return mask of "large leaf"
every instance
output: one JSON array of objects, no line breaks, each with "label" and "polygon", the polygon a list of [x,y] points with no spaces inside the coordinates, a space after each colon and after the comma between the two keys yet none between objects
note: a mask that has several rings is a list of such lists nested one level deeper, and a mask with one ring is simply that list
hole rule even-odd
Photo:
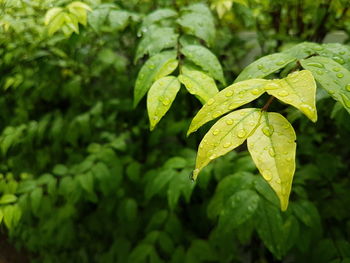
[{"label": "large leaf", "polygon": [[222,115],[239,107],[256,99],[265,92],[264,87],[270,80],[258,79],[253,79],[251,80],[244,81],[234,84],[233,84],[218,93],[213,97],[206,102],[206,103],[196,115],[193,119],[190,126],[187,134],[190,134],[206,123]]},{"label": "large leaf", "polygon": [[151,87],[148,93],[147,98],[147,107],[150,124],[150,129],[153,130],[156,125],[169,109],[177,94],[180,88],[180,82],[176,77],[172,76],[166,76],[156,81]]},{"label": "large leaf", "polygon": [[328,93],[336,100],[340,102],[350,114],[350,72],[340,64],[329,58],[321,57],[312,57],[307,59],[300,61],[301,65],[306,69],[311,71],[315,78]]},{"label": "large leaf", "polygon": [[214,80],[209,76],[203,72],[194,68],[190,67],[184,64],[181,69],[181,73],[178,77],[181,83],[185,85],[186,89],[192,94],[196,96],[203,104],[215,95],[218,91],[217,87]]},{"label": "large leaf", "polygon": [[205,41],[208,45],[212,45],[214,41],[215,35],[215,27],[213,17],[209,9],[203,4],[195,4],[185,8],[183,13],[177,21],[182,27],[185,33],[193,35]]},{"label": "large leaf", "polygon": [[217,58],[211,51],[206,48],[202,46],[196,45],[187,45],[181,49],[181,53],[185,55],[187,59],[189,59],[190,60],[210,74],[211,76],[219,81],[224,85],[225,85],[225,81],[222,68]]},{"label": "large leaf", "polygon": [[302,59],[314,54],[315,54],[323,49],[320,44],[308,42],[302,42],[282,52],[296,58],[297,59]]},{"label": "large leaf", "polygon": [[[317,112],[315,103],[316,93],[316,83],[313,76],[311,72],[306,70],[290,73],[286,78],[278,80],[274,80],[274,83],[278,85],[278,89],[266,89],[267,92],[280,100],[295,107],[304,113],[308,118],[314,122],[318,121],[317,120]],[[272,87],[270,85],[265,87]]]},{"label": "large leaf", "polygon": [[350,47],[347,45],[345,45],[337,43],[326,43],[328,44],[323,44],[321,50],[317,52],[319,55],[331,58],[338,63],[342,65],[349,70],[350,70]]},{"label": "large leaf", "polygon": [[279,70],[284,67],[288,64],[296,60],[295,58],[287,54],[283,53],[276,53],[274,54],[268,55],[261,58],[255,61],[246,67],[239,75],[236,79],[235,82],[237,82],[248,79],[259,78],[263,78]]},{"label": "large leaf", "polygon": [[143,20],[141,27],[141,32],[145,33],[151,25],[164,19],[177,16],[177,12],[171,9],[157,9],[157,10],[147,15]]},{"label": "large leaf", "polygon": [[261,113],[260,109],[250,108],[235,111],[222,118],[214,124],[204,137],[199,145],[196,162],[196,166],[193,172],[193,179],[196,179],[200,171],[211,161],[227,153],[242,144],[253,132],[259,123]]},{"label": "large leaf", "polygon": [[252,135],[248,139],[248,149],[257,167],[264,178],[270,185],[273,188],[280,200],[281,208],[283,211],[287,209],[290,192],[295,169],[296,137],[294,129],[288,121],[281,115],[277,113],[271,113],[263,112],[263,116],[261,119],[260,124]]},{"label": "large leaf", "polygon": [[176,56],[176,52],[172,52],[168,51],[169,52],[163,52],[156,55],[148,59],[141,69],[137,77],[134,92],[134,107],[136,107],[139,102],[147,92],[155,80],[156,80],[169,74],[176,69],[177,65]]},{"label": "large leaf", "polygon": [[144,37],[138,46],[135,57],[135,62],[146,54],[152,56],[158,53],[164,49],[171,48],[175,47],[177,43],[178,34],[175,33],[174,28],[168,27],[153,27]]}]

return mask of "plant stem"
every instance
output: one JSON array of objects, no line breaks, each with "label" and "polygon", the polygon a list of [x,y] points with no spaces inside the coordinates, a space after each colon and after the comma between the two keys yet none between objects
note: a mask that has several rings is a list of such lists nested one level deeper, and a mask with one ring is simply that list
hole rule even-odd
[{"label": "plant stem", "polygon": [[268,109],[270,105],[273,101],[275,97],[271,96],[270,96],[269,100],[268,100],[261,110],[262,111],[267,111],[267,109]]}]

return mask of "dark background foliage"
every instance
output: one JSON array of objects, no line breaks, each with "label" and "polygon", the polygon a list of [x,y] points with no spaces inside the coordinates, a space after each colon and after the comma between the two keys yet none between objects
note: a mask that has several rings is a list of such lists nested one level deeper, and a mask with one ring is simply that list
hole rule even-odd
[{"label": "dark background foliage", "polygon": [[[166,7],[177,9],[195,2],[183,0],[167,1],[86,1],[92,8],[87,26],[80,26],[80,33],[66,36],[59,32],[50,37],[43,22],[46,11],[55,6],[63,6],[71,1],[14,1],[0,0],[0,159],[0,201],[1,237],[0,260],[7,262],[184,262],[188,263],[211,262],[350,262],[350,180],[350,118],[347,112],[331,99],[320,95],[317,102],[319,120],[315,125],[289,106],[274,103],[271,108],[285,115],[292,122],[297,134],[297,167],[294,179],[289,209],[283,213],[279,210],[277,197],[259,174],[244,146],[214,162],[203,171],[196,183],[189,180],[194,164],[197,145],[207,129],[203,129],[187,138],[186,132],[191,119],[202,105],[187,93],[180,92],[171,109],[153,132],[149,132],[147,114],[144,99],[135,110],[132,106],[133,90],[137,74],[144,61],[133,62],[139,38],[138,34],[142,18],[153,10]],[[210,48],[221,60],[227,82],[231,83],[244,67],[258,57],[278,51],[303,41],[347,43],[350,24],[349,1],[303,1],[295,0],[227,1],[233,4],[223,12],[220,8],[225,1],[214,0],[210,2],[200,1],[212,8],[217,30],[215,42]],[[267,97],[262,97],[256,104],[263,105]]]}]

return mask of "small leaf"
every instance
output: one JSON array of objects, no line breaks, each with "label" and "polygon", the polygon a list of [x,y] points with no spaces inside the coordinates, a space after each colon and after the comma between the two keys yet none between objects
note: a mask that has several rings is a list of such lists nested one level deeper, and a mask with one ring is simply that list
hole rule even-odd
[{"label": "small leaf", "polygon": [[148,93],[147,98],[147,108],[150,124],[150,128],[152,131],[163,116],[164,116],[171,106],[180,88],[180,82],[176,77],[172,76],[168,76],[160,79],[155,82],[151,87]]},{"label": "small leaf", "polygon": [[309,56],[317,53],[323,49],[320,44],[309,42],[302,42],[282,52],[296,58],[297,59],[301,59],[305,58]]},{"label": "small leaf", "polygon": [[[273,83],[277,84],[279,87],[275,89],[266,89],[267,93],[277,98],[282,101],[295,107],[304,113],[311,121],[316,122],[317,120],[317,112],[315,103],[316,93],[316,83],[313,76],[311,72],[306,70],[290,73],[286,78],[278,80],[273,80]],[[272,87],[269,85],[265,87]]]},{"label": "small leaf", "polygon": [[338,63],[329,58],[321,57],[312,57],[307,59],[300,61],[301,65],[306,69],[311,71],[315,78],[328,93],[336,100],[340,102],[350,114],[350,73],[348,70]]},{"label": "small leaf", "polygon": [[62,27],[65,22],[65,17],[66,13],[62,12],[60,12],[52,19],[48,26],[48,35],[50,36],[52,35]]},{"label": "small leaf", "polygon": [[211,161],[227,153],[242,144],[252,133],[259,123],[261,112],[259,109],[250,108],[238,110],[229,114],[217,121],[204,137],[199,146],[197,156],[195,169],[193,172],[193,179],[195,180],[202,169]]},{"label": "small leaf", "polygon": [[136,53],[135,58],[135,62],[141,58],[146,54],[152,56],[158,53],[164,49],[176,47],[177,41],[179,35],[175,33],[174,28],[168,27],[155,27],[147,33],[139,44]]},{"label": "small leaf", "polygon": [[31,192],[30,196],[31,206],[34,213],[37,213],[39,209],[43,194],[43,189],[41,187],[37,187]]},{"label": "small leaf", "polygon": [[222,68],[217,58],[211,51],[206,48],[202,46],[196,45],[187,45],[181,49],[181,53],[186,56],[186,58],[190,60],[194,63],[200,67],[205,71],[209,73],[210,76],[216,79],[222,83],[224,85],[225,85],[225,81]]},{"label": "small leaf", "polygon": [[288,201],[291,189],[292,180],[294,175],[295,168],[296,138],[295,131],[289,122],[281,115],[277,113],[270,113],[264,112],[260,124],[252,135],[248,139],[248,149],[257,167],[264,178],[270,185],[273,188],[280,200],[282,212],[286,210],[288,206]]},{"label": "small leaf", "polygon": [[16,196],[12,194],[5,194],[1,196],[0,201],[0,205],[8,204],[13,203],[17,201],[17,196]]},{"label": "small leaf", "polygon": [[73,2],[66,7],[69,9],[77,9],[75,8],[85,9],[87,11],[92,11],[92,10],[89,5],[88,5],[84,3],[79,1],[74,1],[76,2]]},{"label": "small leaf", "polygon": [[143,20],[141,27],[141,32],[146,32],[148,31],[148,27],[155,23],[167,18],[173,17],[177,16],[177,12],[171,9],[159,9],[147,15]]},{"label": "small leaf", "polygon": [[323,44],[321,50],[317,52],[320,56],[332,58],[333,60],[342,65],[349,70],[350,70],[350,47],[347,45],[345,45],[337,43],[326,43],[328,44]]},{"label": "small leaf", "polygon": [[5,224],[9,230],[11,230],[15,227],[16,227],[21,217],[22,213],[22,212],[19,206],[17,205],[7,205],[9,206],[5,206],[2,210],[3,214],[3,219]]},{"label": "small leaf", "polygon": [[236,79],[235,82],[236,83],[243,80],[257,78],[263,78],[279,70],[284,67],[288,64],[296,60],[295,58],[287,54],[283,53],[276,53],[274,54],[268,55],[261,58],[255,61],[246,67],[239,75]]},{"label": "small leaf", "polygon": [[215,32],[216,34],[213,16],[207,6],[203,4],[195,4],[190,6],[183,9],[184,11],[180,18],[177,19],[177,23],[183,28],[184,32],[188,34],[193,35],[205,41],[209,46],[213,44],[215,37]]},{"label": "small leaf", "polygon": [[121,10],[111,10],[109,13],[108,18],[110,26],[114,29],[112,30],[123,30],[128,24],[130,16],[131,16],[129,12]]},{"label": "small leaf", "polygon": [[61,13],[63,9],[61,8],[56,7],[54,8],[49,9],[45,15],[45,17],[44,21],[45,25],[46,25],[50,24],[53,19],[60,13]]},{"label": "small leaf", "polygon": [[179,81],[184,84],[186,88],[189,92],[197,97],[203,104],[206,102],[218,92],[218,90],[214,80],[203,72],[194,68],[188,67],[190,66],[183,65],[181,69],[181,75],[178,76]]},{"label": "small leaf", "polygon": [[233,84],[219,92],[215,96],[208,100],[204,106],[200,110],[193,119],[189,128],[187,135],[188,135],[195,131],[203,125],[208,122],[222,115],[239,107],[256,99],[265,92],[264,87],[270,80],[258,79],[253,79]]},{"label": "small leaf", "polygon": [[176,52],[167,51],[169,52],[163,52],[156,55],[148,59],[141,69],[137,77],[134,92],[134,107],[136,107],[139,102],[147,92],[152,85],[154,81],[171,73],[171,72],[177,68],[177,64],[178,63],[174,64],[174,60],[176,59]]}]

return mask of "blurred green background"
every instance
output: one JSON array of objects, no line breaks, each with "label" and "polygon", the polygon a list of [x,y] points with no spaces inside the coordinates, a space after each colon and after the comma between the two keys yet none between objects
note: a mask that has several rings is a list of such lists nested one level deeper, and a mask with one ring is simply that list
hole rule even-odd
[{"label": "blurred green background", "polygon": [[319,119],[314,125],[296,110],[284,105],[273,104],[271,108],[283,114],[292,122],[297,134],[297,167],[288,211],[281,213],[276,195],[259,174],[244,146],[210,164],[195,183],[189,180],[194,165],[197,147],[206,130],[203,129],[187,138],[186,133],[191,120],[201,105],[196,99],[181,91],[170,110],[153,132],[149,131],[145,99],[135,110],[132,106],[133,91],[137,74],[145,59],[134,64],[134,56],[142,34],[141,25],[144,18],[153,11],[162,8],[180,9],[199,1],[210,8],[216,24],[215,41],[210,48],[218,57],[223,66],[227,82],[231,83],[244,67],[261,56],[282,50],[302,41],[348,43],[350,28],[350,0],[219,0],[205,1],[167,0],[83,1],[93,10],[88,12],[87,23],[79,25],[79,35],[71,28],[60,25],[52,35],[44,21],[46,12],[53,7],[64,7],[73,1],[61,0],[0,0],[0,262],[8,263],[25,262],[81,262],[160,263],[269,262],[350,263],[350,118],[347,112],[327,96],[318,96],[317,104]]}]

